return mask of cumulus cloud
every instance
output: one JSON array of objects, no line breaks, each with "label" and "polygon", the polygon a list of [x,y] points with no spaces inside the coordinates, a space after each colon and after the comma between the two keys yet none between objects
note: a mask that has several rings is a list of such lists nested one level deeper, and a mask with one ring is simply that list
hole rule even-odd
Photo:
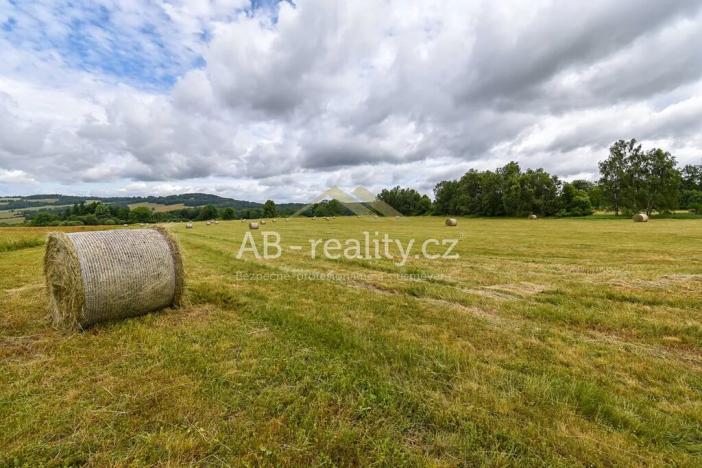
[{"label": "cumulus cloud", "polygon": [[96,2],[55,2],[0,6],[0,116],[0,193],[36,192],[35,180],[47,191],[111,193],[170,193],[199,190],[246,199],[305,200],[330,185],[366,185],[375,190],[392,185],[411,185],[427,192],[441,179],[460,177],[468,168],[491,168],[515,159],[526,167],[542,167],[566,177],[595,177],[596,163],[615,139],[637,137],[647,143],[665,145],[683,162],[701,162],[702,64],[702,3],[698,0],[555,2],[548,0],[495,2],[455,0],[326,1],[266,2],[264,9],[243,0],[154,3],[102,1]]}]

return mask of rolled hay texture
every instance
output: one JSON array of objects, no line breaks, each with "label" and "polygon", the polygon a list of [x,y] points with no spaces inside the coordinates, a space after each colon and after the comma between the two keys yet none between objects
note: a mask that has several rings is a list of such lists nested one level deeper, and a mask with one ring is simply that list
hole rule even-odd
[{"label": "rolled hay texture", "polygon": [[254,222],[250,222],[252,223],[249,223],[249,228],[253,230],[258,229],[259,229],[259,223]]},{"label": "rolled hay texture", "polygon": [[647,215],[643,213],[639,213],[639,214],[634,215],[632,219],[635,222],[648,222],[649,218],[648,215]]},{"label": "rolled hay texture", "polygon": [[457,220],[453,218],[447,218],[445,222],[446,226],[457,226]]},{"label": "rolled hay texture", "polygon": [[98,322],[124,318],[140,315],[167,307],[180,305],[184,288],[184,274],[181,256],[177,243],[164,228],[157,227],[152,229],[118,230],[65,233],[58,232],[49,234],[45,255],[44,266],[50,308],[54,323],[61,328],[83,328]]}]

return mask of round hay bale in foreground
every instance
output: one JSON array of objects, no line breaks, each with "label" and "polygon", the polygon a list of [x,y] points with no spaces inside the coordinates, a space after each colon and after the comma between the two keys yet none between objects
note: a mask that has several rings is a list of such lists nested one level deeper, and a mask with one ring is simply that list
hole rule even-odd
[{"label": "round hay bale in foreground", "polygon": [[148,229],[95,231],[68,233],[57,232],[49,234],[44,261],[44,269],[51,313],[54,323],[61,328],[83,328],[98,322],[130,317],[181,304],[184,286],[184,272],[180,253],[177,243],[163,227]]},{"label": "round hay bale in foreground", "polygon": [[647,214],[641,213],[634,215],[632,219],[635,222],[648,222],[649,218]]},{"label": "round hay bale in foreground", "polygon": [[457,220],[454,218],[447,218],[445,222],[446,226],[457,226]]},{"label": "round hay bale in foreground", "polygon": [[249,228],[255,230],[255,229],[259,229],[259,223],[254,222],[250,222],[252,223],[249,223]]}]

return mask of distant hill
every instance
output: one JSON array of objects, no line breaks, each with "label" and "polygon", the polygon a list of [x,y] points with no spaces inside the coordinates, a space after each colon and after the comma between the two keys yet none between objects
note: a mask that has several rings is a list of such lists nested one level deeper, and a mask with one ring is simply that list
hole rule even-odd
[{"label": "distant hill", "polygon": [[[187,193],[178,195],[137,197],[94,197],[70,196],[59,194],[41,194],[26,196],[14,196],[0,197],[0,211],[16,211],[59,208],[83,202],[99,201],[103,203],[126,206],[143,204],[147,206],[156,205],[173,206],[173,209],[213,205],[219,208],[249,209],[262,208],[262,203],[240,200],[202,193]],[[289,208],[300,207],[304,205],[295,203],[278,205],[282,208]]]}]

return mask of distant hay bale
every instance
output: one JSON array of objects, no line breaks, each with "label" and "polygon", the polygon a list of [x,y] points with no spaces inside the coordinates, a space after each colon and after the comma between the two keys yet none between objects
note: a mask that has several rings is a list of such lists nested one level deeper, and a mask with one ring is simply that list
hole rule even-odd
[{"label": "distant hay bale", "polygon": [[186,224],[186,229],[191,229],[193,228],[193,224],[194,223],[190,222]]},{"label": "distant hay bale", "polygon": [[537,215],[533,214],[532,214],[528,216],[529,221],[530,220],[534,220],[538,219]]},{"label": "distant hay bale", "polygon": [[218,221],[214,221],[214,224],[218,225],[216,224],[220,223]]},{"label": "distant hay bale", "polygon": [[445,222],[446,226],[457,226],[457,220],[454,218],[447,218]]},{"label": "distant hay bale", "polygon": [[250,224],[249,222],[249,228],[252,229],[259,229],[259,223],[255,222],[251,222]]},{"label": "distant hay bale", "polygon": [[261,225],[265,225],[266,224],[266,220],[261,220],[260,223]]},{"label": "distant hay bale", "polygon": [[648,222],[649,218],[647,214],[643,213],[639,213],[639,214],[634,215],[632,219],[635,222]]},{"label": "distant hay bale", "polygon": [[328,217],[324,217],[324,220],[328,221],[331,219]]},{"label": "distant hay bale", "polygon": [[148,229],[95,231],[68,233],[57,232],[49,234],[44,260],[44,269],[51,313],[55,326],[62,328],[81,329],[98,322],[135,316],[181,304],[184,286],[184,275],[181,257],[177,243],[164,228],[156,227]]}]

